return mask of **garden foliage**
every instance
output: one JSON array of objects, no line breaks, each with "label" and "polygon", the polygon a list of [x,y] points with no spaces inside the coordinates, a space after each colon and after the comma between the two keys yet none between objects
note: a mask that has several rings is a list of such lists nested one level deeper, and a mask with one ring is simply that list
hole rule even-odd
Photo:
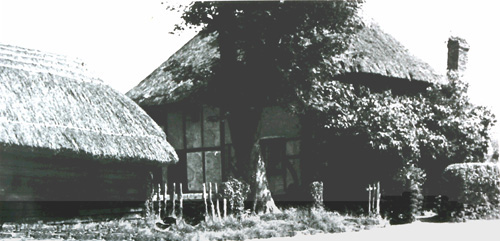
[{"label": "garden foliage", "polygon": [[373,149],[394,154],[399,159],[409,166],[413,164],[418,166],[419,159],[429,159],[443,161],[451,163],[471,162],[484,159],[488,146],[490,138],[488,131],[495,122],[493,114],[485,107],[473,105],[467,97],[467,84],[458,80],[448,84],[431,86],[425,92],[412,95],[395,95],[389,90],[381,92],[372,91],[367,87],[334,81],[322,82],[318,81],[309,95],[303,96],[306,110],[314,114],[319,128],[330,130],[332,134],[342,136],[354,135],[364,137],[366,141]]},{"label": "garden foliage", "polygon": [[324,208],[323,197],[323,182],[318,181],[314,181],[316,182],[311,183],[310,188],[311,186],[311,194],[313,198],[314,202],[314,207],[317,208]]},{"label": "garden foliage", "polygon": [[409,207],[403,215],[403,219],[407,219],[409,221],[413,221],[416,219],[416,215],[420,214],[422,210],[424,197],[422,191],[422,186],[426,179],[426,175],[423,169],[412,165],[410,166],[406,166],[400,169],[396,174],[394,178],[398,181],[401,182],[405,190],[408,190],[406,194],[409,194]]},{"label": "garden foliage", "polygon": [[239,180],[234,178],[230,178],[229,180],[223,183],[223,196],[229,200],[230,208],[234,214],[242,214],[244,210],[244,202],[247,198],[248,194],[250,190],[249,185]]},{"label": "garden foliage", "polygon": [[[312,123],[317,123],[316,131],[318,138],[314,141],[318,143],[325,142],[334,135],[341,138],[356,137],[370,149],[381,154],[385,157],[379,160],[381,165],[392,165],[394,180],[401,183],[405,192],[410,193],[410,209],[411,217],[419,213],[422,205],[422,186],[427,179],[426,174],[427,170],[440,168],[441,172],[448,164],[478,161],[484,161],[490,140],[489,130],[495,122],[494,116],[487,108],[472,104],[467,97],[467,84],[459,80],[445,84],[428,87],[424,92],[404,95],[393,94],[391,90],[381,91],[374,91],[367,87],[336,81],[319,81],[313,87],[313,91],[302,95],[304,106],[296,109],[299,113],[313,117]],[[324,78],[318,75],[318,79]]]},{"label": "garden foliage", "polygon": [[448,166],[443,173],[443,177],[448,181],[447,186],[448,193],[447,194],[451,200],[456,201],[460,204],[460,210],[455,210],[459,212],[464,212],[460,215],[470,218],[478,218],[491,216],[496,214],[496,217],[500,216],[500,171],[498,165],[494,163],[462,163]]},{"label": "garden foliage", "polygon": [[[330,67],[324,58],[342,53],[350,43],[350,36],[363,25],[356,13],[362,1],[328,1],[311,3],[305,2],[286,1],[249,3],[239,2],[196,2],[182,9],[184,22],[176,27],[181,28],[200,25],[205,33],[217,32],[220,59],[212,70],[214,76],[208,84],[209,90],[215,92],[214,104],[225,108],[237,160],[236,175],[249,183],[251,178],[249,170],[254,168],[250,157],[263,106],[273,102],[282,103],[293,103],[291,109],[308,120],[302,127],[314,128],[316,133],[322,133],[312,142],[321,143],[327,142],[332,136],[343,137],[358,137],[371,149],[393,159],[390,163],[398,163],[393,174],[398,180],[407,178],[406,190],[415,192],[415,197],[420,197],[423,176],[417,168],[427,171],[420,165],[423,161],[435,163],[443,170],[447,164],[480,161],[484,159],[490,139],[488,132],[495,121],[490,111],[484,107],[472,105],[467,96],[467,85],[459,80],[444,84],[433,85],[423,92],[398,96],[389,90],[373,90],[368,87],[336,81],[334,72],[325,70]],[[312,167],[314,156],[307,156]],[[168,10],[179,10],[178,6],[170,6]],[[314,176],[305,172],[303,176]],[[194,76],[194,80],[204,78]],[[314,147],[315,143],[305,144]]]}]

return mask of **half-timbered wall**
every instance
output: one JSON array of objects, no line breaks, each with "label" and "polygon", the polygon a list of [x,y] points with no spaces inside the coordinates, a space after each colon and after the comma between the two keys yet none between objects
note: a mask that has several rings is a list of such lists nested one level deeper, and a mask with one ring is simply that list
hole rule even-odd
[{"label": "half-timbered wall", "polygon": [[[228,125],[218,108],[205,106],[187,107],[177,110],[168,109],[166,113],[161,113],[162,117],[157,117],[157,122],[166,131],[167,139],[176,149],[180,160],[178,164],[168,167],[169,182],[180,182],[188,184],[183,187],[185,192],[198,192],[202,190],[202,182],[214,182],[219,183],[226,180],[235,169],[235,157]],[[300,185],[300,174],[299,163],[300,141],[299,137],[300,129],[298,118],[290,114],[280,107],[276,106],[270,106],[263,109],[258,136],[260,140],[268,140],[260,142],[265,151],[264,158],[269,168],[278,171],[268,173],[270,187],[277,195],[286,193],[287,189]]]},{"label": "half-timbered wall", "polygon": [[219,109],[208,106],[193,106],[180,110],[169,110],[162,118],[158,118],[166,121],[157,121],[160,126],[166,131],[167,137],[167,141],[173,145],[179,156],[179,163],[169,168],[170,182],[180,182],[188,184],[182,187],[187,192],[197,192],[202,191],[202,183],[207,182],[213,182],[220,183],[223,179],[223,169],[222,167],[224,159],[223,154],[225,139],[224,130],[226,129]]}]

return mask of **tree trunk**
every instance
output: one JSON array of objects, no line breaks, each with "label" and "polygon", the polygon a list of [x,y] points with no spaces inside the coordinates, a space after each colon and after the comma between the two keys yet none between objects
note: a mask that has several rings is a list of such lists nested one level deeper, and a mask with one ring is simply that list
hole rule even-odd
[{"label": "tree trunk", "polygon": [[250,184],[252,172],[248,170],[254,170],[255,166],[251,159],[251,154],[253,146],[257,138],[257,131],[260,120],[262,109],[240,107],[240,108],[229,111],[228,122],[230,130],[232,143],[235,150],[236,160],[236,164],[235,177],[241,179]]},{"label": "tree trunk", "polygon": [[[216,78],[209,83],[209,87],[215,94],[215,103],[228,112],[228,122],[236,158],[236,164],[235,177],[250,184],[251,192],[250,196],[255,198],[254,194],[258,193],[267,195],[261,195],[253,201],[265,200],[265,203],[269,203],[269,211],[277,210],[267,185],[266,171],[260,152],[260,148],[253,144],[258,142],[258,131],[262,110],[267,99],[266,94],[273,90],[269,85],[267,80],[275,78],[274,72],[270,70],[269,62],[263,61],[261,55],[262,50],[251,48],[251,53],[247,53],[247,64],[242,63],[237,60],[238,52],[237,40],[239,37],[236,19],[234,13],[234,9],[229,5],[223,5],[220,9],[220,14],[216,17],[219,29],[217,29],[220,55],[220,61],[216,70]],[[252,158],[252,152],[258,153],[257,158]],[[261,176],[260,180],[255,180],[256,174]],[[257,166],[262,166],[261,171],[257,170]],[[259,181],[264,179],[265,185]],[[259,42],[256,38],[255,43]]]},{"label": "tree trunk", "polygon": [[260,150],[260,146],[257,141],[254,146],[252,153],[252,158],[256,163],[254,185],[255,194],[254,198],[253,211],[255,213],[265,212],[266,213],[281,213],[281,212],[276,205],[273,199],[270,191],[268,187],[268,183],[266,171],[266,166],[264,161]]},{"label": "tree trunk", "polygon": [[236,158],[236,173],[237,177],[250,184],[250,197],[252,197],[254,202],[253,209],[254,212],[280,212],[275,204],[268,186],[265,164],[261,154],[258,136],[258,132],[262,110],[261,108],[251,108],[245,109],[241,108],[230,112],[229,119],[229,124],[233,146],[235,150]]}]

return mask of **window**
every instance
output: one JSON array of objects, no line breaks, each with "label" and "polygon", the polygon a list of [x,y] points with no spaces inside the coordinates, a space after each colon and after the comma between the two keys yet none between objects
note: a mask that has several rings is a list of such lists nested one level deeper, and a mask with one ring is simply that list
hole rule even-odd
[{"label": "window", "polygon": [[200,152],[191,152],[187,153],[187,183],[189,191],[202,191],[202,183],[207,182],[212,182],[219,183],[222,181],[221,158],[221,151],[202,151]]},{"label": "window", "polygon": [[183,122],[183,116],[181,112],[169,112],[167,115],[167,130],[166,132],[167,136],[167,140],[174,148],[178,150],[180,149],[184,149],[184,143]]},{"label": "window", "polygon": [[222,165],[221,128],[223,125],[221,121],[219,108],[205,106],[195,108],[188,108],[184,111],[170,112],[167,115],[167,139],[174,147],[180,157],[180,162],[184,162],[184,164],[179,163],[178,166],[184,166],[183,170],[184,174],[178,173],[174,173],[172,178],[177,180],[182,179],[187,182],[187,191],[202,191],[202,183],[207,182],[222,182]]}]

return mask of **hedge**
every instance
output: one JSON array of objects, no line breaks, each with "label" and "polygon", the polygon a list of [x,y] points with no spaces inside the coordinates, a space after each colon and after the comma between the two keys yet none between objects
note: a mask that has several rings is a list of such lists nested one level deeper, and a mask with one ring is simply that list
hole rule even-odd
[{"label": "hedge", "polygon": [[458,164],[453,164],[446,167],[443,173],[443,177],[447,182],[445,188],[446,194],[451,201],[455,201],[463,206],[461,211],[465,211],[468,217],[467,213],[471,213],[473,217],[480,218],[494,211],[498,211],[500,206],[500,172],[498,164],[494,163],[462,163]]}]

